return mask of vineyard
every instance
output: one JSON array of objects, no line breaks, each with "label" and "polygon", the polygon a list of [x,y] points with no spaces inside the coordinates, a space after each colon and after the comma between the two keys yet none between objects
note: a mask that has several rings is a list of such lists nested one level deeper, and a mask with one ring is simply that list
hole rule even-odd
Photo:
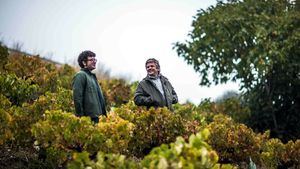
[{"label": "vineyard", "polygon": [[100,123],[95,125],[86,117],[79,118],[74,115],[74,108],[72,97],[71,84],[75,69],[68,65],[58,66],[43,60],[37,56],[28,56],[13,52],[9,53],[5,46],[1,46],[0,85],[0,119],[1,123],[0,130],[0,168],[68,168],[72,169],[83,168],[198,168],[246,168],[254,165],[259,168],[300,168],[300,140],[289,141],[285,143],[278,139],[270,137],[270,132],[258,133],[239,121],[249,117],[249,109],[241,104],[237,98],[232,98],[216,103],[206,100],[198,105],[188,103],[175,105],[175,112],[170,112],[167,108],[152,109],[147,110],[143,107],[137,107],[132,101],[137,82],[130,84],[121,79],[109,79],[100,81],[109,109],[108,117],[100,117]]}]

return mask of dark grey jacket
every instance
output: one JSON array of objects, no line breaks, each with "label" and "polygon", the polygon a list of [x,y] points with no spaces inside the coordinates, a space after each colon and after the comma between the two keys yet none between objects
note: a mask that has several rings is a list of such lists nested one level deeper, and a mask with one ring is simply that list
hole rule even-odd
[{"label": "dark grey jacket", "polygon": [[139,83],[137,88],[135,92],[134,99],[135,104],[139,106],[146,106],[147,108],[152,107],[167,107],[172,111],[173,111],[172,104],[174,104],[178,102],[178,98],[176,93],[174,89],[171,84],[165,76],[159,75],[164,92],[164,98],[161,93],[156,86],[150,79],[149,77],[146,77]]},{"label": "dark grey jacket", "polygon": [[105,101],[101,90],[95,75],[88,70],[86,69],[82,69],[74,76],[72,85],[73,89],[73,98],[75,106],[76,115],[79,116],[89,116],[92,118],[98,117],[100,115],[106,115]]}]

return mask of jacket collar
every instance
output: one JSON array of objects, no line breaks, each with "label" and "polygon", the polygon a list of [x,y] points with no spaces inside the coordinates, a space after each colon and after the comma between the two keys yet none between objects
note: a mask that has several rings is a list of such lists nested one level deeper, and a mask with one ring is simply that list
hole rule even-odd
[{"label": "jacket collar", "polygon": [[155,77],[147,75],[147,79],[148,78],[152,80],[155,80],[160,78],[160,75],[155,76]]},{"label": "jacket collar", "polygon": [[[160,74],[158,75],[158,79],[159,79],[163,81],[164,80],[164,76]],[[150,78],[148,75],[143,79],[149,81],[153,80],[153,78]]]},{"label": "jacket collar", "polygon": [[81,68],[81,71],[83,71],[90,75],[94,75],[94,73],[92,73],[89,69],[85,68]]}]

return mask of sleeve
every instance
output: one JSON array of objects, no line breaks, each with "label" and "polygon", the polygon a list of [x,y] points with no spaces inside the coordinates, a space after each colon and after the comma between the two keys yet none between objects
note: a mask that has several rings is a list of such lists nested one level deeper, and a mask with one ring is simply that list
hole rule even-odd
[{"label": "sleeve", "polygon": [[178,98],[177,94],[174,89],[170,82],[168,81],[169,84],[171,89],[172,99],[172,104],[174,104],[178,103]]},{"label": "sleeve", "polygon": [[78,73],[74,76],[72,85],[73,93],[73,97],[75,108],[75,115],[80,117],[84,115],[83,108],[83,101],[85,86],[85,78],[83,74]]},{"label": "sleeve", "polygon": [[173,99],[172,100],[172,104],[174,104],[178,103],[178,97],[173,87],[172,88],[172,93]]},{"label": "sleeve", "polygon": [[142,87],[141,83],[140,82],[135,92],[134,97],[134,101],[137,106],[151,106],[151,105],[153,101],[153,100],[150,95],[145,92]]}]

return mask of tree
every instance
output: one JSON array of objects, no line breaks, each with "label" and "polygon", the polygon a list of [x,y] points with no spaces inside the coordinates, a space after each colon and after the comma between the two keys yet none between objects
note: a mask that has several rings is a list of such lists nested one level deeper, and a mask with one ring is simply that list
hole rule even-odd
[{"label": "tree", "polygon": [[300,138],[300,132],[295,130],[300,128],[299,120],[300,120],[299,106],[300,94],[300,47],[300,15],[298,2],[287,0],[246,0],[242,1],[236,0],[228,0],[228,2],[218,1],[216,6],[212,6],[205,10],[199,10],[194,18],[192,25],[193,29],[189,34],[189,40],[183,43],[177,42],[174,47],[177,51],[178,55],[186,60],[188,64],[192,64],[196,72],[199,72],[201,80],[199,84],[209,86],[213,84],[225,83],[229,81],[241,81],[241,90],[244,91],[244,97],[249,106],[252,111],[252,119],[249,125],[259,130],[271,129],[273,136],[284,138]]}]

